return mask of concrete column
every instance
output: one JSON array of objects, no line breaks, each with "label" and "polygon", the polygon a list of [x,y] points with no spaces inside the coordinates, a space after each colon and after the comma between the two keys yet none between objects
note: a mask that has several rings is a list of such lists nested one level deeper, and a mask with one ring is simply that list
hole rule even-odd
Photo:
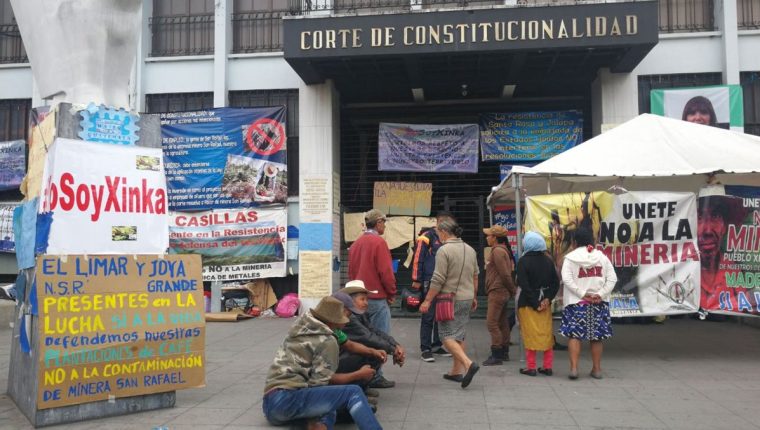
[{"label": "concrete column", "polygon": [[300,166],[299,179],[299,294],[301,301],[302,312],[314,306],[323,297],[330,294],[340,284],[340,274],[338,265],[341,228],[340,224],[339,191],[340,168],[339,117],[338,95],[332,82],[328,80],[325,84],[313,85],[302,84],[299,88],[299,119],[300,123],[299,162]]},{"label": "concrete column", "polygon": [[213,85],[214,95],[214,107],[224,107],[228,105],[227,82],[227,61],[228,55],[231,49],[231,39],[232,30],[231,16],[233,8],[232,5],[232,0],[221,0],[216,2],[215,7],[215,19],[214,26],[215,30],[214,61],[214,81]]},{"label": "concrete column", "polygon": [[153,0],[143,0],[142,5],[141,31],[138,39],[135,66],[134,94],[135,94],[132,108],[138,112],[143,112],[146,110],[145,99],[146,97],[143,80],[146,64],[145,60],[150,56],[152,48],[152,33],[150,27],[150,19],[153,15]]},{"label": "concrete column", "polygon": [[718,24],[722,34],[723,52],[723,84],[740,84],[740,70],[738,48],[737,0],[718,0],[715,4],[715,19]]},{"label": "concrete column", "polygon": [[595,136],[619,124],[638,116],[638,87],[637,76],[633,73],[612,73],[607,69],[601,69],[596,79],[592,85],[592,129]]}]

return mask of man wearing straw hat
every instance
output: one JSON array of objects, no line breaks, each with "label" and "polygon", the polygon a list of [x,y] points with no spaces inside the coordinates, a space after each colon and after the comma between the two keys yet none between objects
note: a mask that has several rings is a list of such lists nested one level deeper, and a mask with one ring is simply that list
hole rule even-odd
[{"label": "man wearing straw hat", "polygon": [[339,360],[339,346],[333,330],[342,328],[348,321],[342,302],[332,297],[324,297],[317,306],[297,319],[276,354],[267,376],[262,407],[267,420],[274,425],[282,425],[306,421],[309,430],[332,429],[335,423],[337,410],[347,409],[359,429],[382,429],[362,389],[356,385],[346,385],[358,380],[367,380],[374,375],[374,370],[368,366],[351,373],[341,374],[336,373]]}]

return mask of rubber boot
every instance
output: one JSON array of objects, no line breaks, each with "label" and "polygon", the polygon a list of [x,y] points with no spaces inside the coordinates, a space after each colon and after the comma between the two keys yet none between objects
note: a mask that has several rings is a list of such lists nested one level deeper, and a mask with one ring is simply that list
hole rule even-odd
[{"label": "rubber boot", "polygon": [[482,363],[483,366],[489,366],[502,365],[503,363],[501,357],[503,349],[500,347],[491,347],[491,354],[487,360]]}]

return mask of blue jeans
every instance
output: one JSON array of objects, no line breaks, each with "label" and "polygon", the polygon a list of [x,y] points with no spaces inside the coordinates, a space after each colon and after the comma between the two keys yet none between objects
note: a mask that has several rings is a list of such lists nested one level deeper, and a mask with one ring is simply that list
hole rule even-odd
[{"label": "blue jeans", "polygon": [[390,319],[391,321],[390,309],[386,299],[370,299],[368,302],[368,308],[367,313],[371,326],[387,334],[390,334]]},{"label": "blue jeans", "polygon": [[[422,352],[431,351],[442,346],[442,345],[438,332],[438,326],[435,320],[435,301],[434,299],[427,313],[422,313],[420,324],[420,351]],[[423,301],[427,294],[429,287],[430,281],[424,281],[422,288],[422,295]]]},{"label": "blue jeans", "polygon": [[291,390],[277,390],[264,396],[262,407],[267,420],[274,425],[284,425],[294,421],[318,418],[329,430],[333,429],[335,423],[337,409],[347,409],[359,429],[373,430],[382,428],[373,413],[365,395],[360,387],[353,385],[332,385]]}]

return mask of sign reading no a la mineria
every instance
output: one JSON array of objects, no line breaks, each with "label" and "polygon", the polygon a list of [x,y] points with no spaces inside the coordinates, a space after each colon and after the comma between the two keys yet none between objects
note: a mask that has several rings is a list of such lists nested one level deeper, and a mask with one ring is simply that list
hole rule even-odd
[{"label": "sign reading no a la mineria", "polygon": [[424,54],[457,51],[485,51],[579,47],[604,47],[657,44],[657,1],[634,2],[541,7],[517,7],[446,11],[420,11],[397,14],[285,19],[284,48],[286,59],[376,55],[383,54]]}]

